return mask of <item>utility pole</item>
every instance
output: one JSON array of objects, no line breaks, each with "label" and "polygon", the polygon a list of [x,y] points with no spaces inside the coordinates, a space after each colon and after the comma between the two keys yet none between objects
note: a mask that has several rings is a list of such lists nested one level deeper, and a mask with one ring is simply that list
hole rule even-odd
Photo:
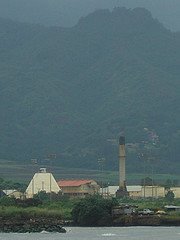
[{"label": "utility pole", "polygon": [[145,193],[146,179],[146,154],[144,152],[140,152],[138,155],[139,159],[142,161],[143,167],[143,178],[141,182],[141,184],[143,188],[143,197],[145,200]]},{"label": "utility pole", "polygon": [[104,169],[105,158],[100,158],[99,157],[98,162],[100,168],[101,174],[101,183],[102,195],[103,197],[103,177],[104,173],[103,175],[104,171],[103,173]]}]

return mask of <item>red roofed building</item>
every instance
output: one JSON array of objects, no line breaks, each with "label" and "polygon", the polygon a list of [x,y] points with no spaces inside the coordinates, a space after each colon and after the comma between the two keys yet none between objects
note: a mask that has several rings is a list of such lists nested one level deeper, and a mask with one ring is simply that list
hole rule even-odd
[{"label": "red roofed building", "polygon": [[62,191],[63,194],[66,195],[75,197],[76,196],[83,197],[87,195],[90,195],[95,194],[99,192],[100,186],[93,180],[60,180],[56,183],[58,183],[58,185]]}]

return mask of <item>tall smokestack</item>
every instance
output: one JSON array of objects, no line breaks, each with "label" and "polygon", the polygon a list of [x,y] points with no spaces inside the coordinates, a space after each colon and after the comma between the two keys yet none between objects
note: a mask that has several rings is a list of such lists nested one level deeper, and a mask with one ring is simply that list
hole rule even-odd
[{"label": "tall smokestack", "polygon": [[125,138],[124,136],[120,136],[119,141],[119,189],[125,190],[126,189],[125,178],[125,156],[126,158],[125,151]]},{"label": "tall smokestack", "polygon": [[126,159],[125,146],[125,136],[120,136],[119,141],[119,188],[116,193],[116,196],[119,197],[128,196],[128,194],[126,186],[126,176],[125,163]]}]

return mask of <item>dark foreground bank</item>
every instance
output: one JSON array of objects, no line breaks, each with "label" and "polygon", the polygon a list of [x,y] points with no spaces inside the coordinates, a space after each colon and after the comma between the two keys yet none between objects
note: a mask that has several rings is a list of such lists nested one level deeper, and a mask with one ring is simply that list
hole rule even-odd
[{"label": "dark foreground bank", "polygon": [[[27,219],[23,218],[19,219],[13,218],[6,219],[0,218],[0,232],[10,233],[11,232],[19,233],[34,232],[43,232],[41,231],[53,232],[66,233],[66,232],[65,228],[61,225],[74,226],[73,222],[72,221],[68,221],[63,223],[62,220],[57,219],[53,218],[35,218]],[[153,215],[155,216],[123,216],[113,221],[112,222],[109,226],[109,227],[114,226],[180,226],[180,217],[176,218],[168,216],[157,216]]]},{"label": "dark foreground bank", "polygon": [[163,216],[153,215],[145,215],[147,216],[139,215],[133,215],[127,216],[125,215],[118,218],[114,219],[113,220],[113,226],[180,226],[180,216],[175,216],[167,215]]},{"label": "dark foreground bank", "polygon": [[35,232],[43,232],[41,231],[54,232],[64,233],[67,231],[62,227],[62,223],[60,220],[54,219],[37,218],[31,219],[16,219],[10,218],[12,219],[0,219],[0,232],[7,232],[5,233],[14,232],[18,233]]}]

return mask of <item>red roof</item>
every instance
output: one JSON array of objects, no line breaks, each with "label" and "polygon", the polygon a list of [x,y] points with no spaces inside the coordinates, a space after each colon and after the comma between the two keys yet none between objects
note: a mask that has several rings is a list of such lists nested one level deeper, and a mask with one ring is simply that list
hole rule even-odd
[{"label": "red roof", "polygon": [[57,183],[59,187],[69,187],[67,186],[72,187],[77,187],[82,185],[87,184],[92,182],[92,180],[59,180]]}]

